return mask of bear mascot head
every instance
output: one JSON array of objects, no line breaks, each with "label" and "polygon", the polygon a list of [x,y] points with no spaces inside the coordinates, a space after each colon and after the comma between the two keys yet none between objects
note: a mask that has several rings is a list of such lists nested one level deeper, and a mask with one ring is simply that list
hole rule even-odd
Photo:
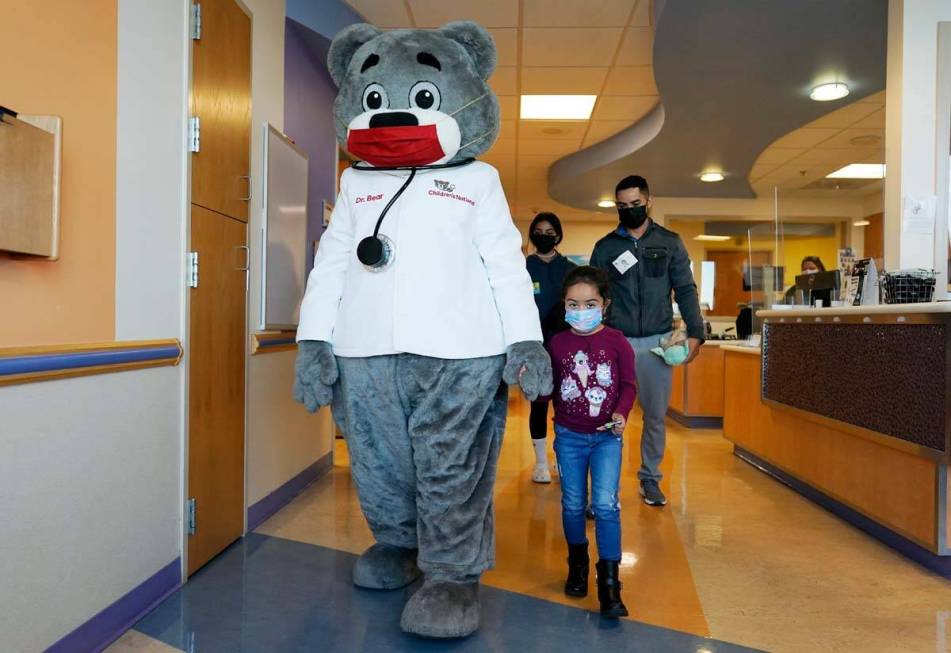
[{"label": "bear mascot head", "polygon": [[371,25],[359,24],[346,28],[334,39],[328,55],[328,68],[340,90],[334,104],[338,140],[351,154],[375,166],[419,166],[463,161],[483,153],[493,144],[499,129],[499,105],[487,82],[496,65],[496,47],[488,32],[473,22],[454,22],[434,31],[396,30],[384,33]]},{"label": "bear mascot head", "polygon": [[551,364],[544,347],[532,286],[497,170],[474,158],[491,147],[499,131],[499,105],[486,83],[496,64],[495,46],[488,32],[472,22],[454,22],[436,30],[381,30],[366,24],[351,25],[334,38],[328,56],[328,69],[340,89],[333,108],[338,140],[359,162],[343,172],[330,226],[321,239],[301,309],[294,395],[312,411],[329,404],[349,447],[353,479],[363,513],[377,542],[356,560],[352,579],[357,586],[385,590],[407,586],[423,576],[424,582],[404,606],[400,627],[410,634],[437,638],[464,637],[477,630],[480,614],[478,579],[494,562],[493,489],[508,400],[507,384],[518,384],[529,400],[551,392]]}]

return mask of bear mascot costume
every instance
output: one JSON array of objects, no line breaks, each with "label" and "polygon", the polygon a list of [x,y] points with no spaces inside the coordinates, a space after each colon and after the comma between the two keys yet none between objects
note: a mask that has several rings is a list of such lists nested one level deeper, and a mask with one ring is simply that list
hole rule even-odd
[{"label": "bear mascot costume", "polygon": [[340,91],[333,106],[339,142],[360,161],[344,171],[330,225],[322,238],[302,304],[294,396],[311,411],[328,404],[349,446],[352,474],[362,510],[376,541],[355,563],[352,581],[359,587],[387,590],[405,587],[423,575],[423,583],[405,604],[400,625],[405,632],[432,638],[464,637],[475,631],[479,622],[478,582],[494,561],[493,488],[507,408],[507,384],[518,384],[529,400],[551,392],[551,364],[543,345],[531,283],[497,170],[473,158],[489,149],[499,131],[499,106],[487,83],[497,59],[490,33],[475,23],[452,22],[439,29],[381,31],[367,23],[350,26],[335,36],[328,54],[328,68]]}]

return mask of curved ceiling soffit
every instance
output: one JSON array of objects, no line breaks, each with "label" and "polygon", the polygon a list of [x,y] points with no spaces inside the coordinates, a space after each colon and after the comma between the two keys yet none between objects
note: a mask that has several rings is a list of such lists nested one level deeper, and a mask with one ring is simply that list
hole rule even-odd
[{"label": "curved ceiling soffit", "polygon": [[[632,173],[645,175],[658,195],[670,197],[754,198],[748,175],[759,153],[778,138],[834,110],[884,89],[887,33],[887,0],[772,0],[763,3],[746,0],[666,0],[656,22],[653,62],[661,103],[637,123],[606,140],[557,160],[548,171],[548,193],[556,201],[585,210],[594,210],[598,200],[612,197],[616,181]],[[807,95],[814,85],[837,80],[847,82],[851,91],[846,99],[829,102],[814,102]],[[726,178],[717,184],[700,182],[700,172],[714,168],[722,170]]]}]

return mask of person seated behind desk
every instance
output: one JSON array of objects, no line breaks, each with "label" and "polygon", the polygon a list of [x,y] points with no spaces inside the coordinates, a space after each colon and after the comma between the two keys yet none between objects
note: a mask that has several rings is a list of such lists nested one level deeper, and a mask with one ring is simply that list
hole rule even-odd
[{"label": "person seated behind desk", "polygon": [[[826,268],[821,260],[818,256],[806,256],[801,263],[801,274],[814,274],[822,272],[826,272]],[[785,293],[785,303],[794,303],[796,288],[794,283]]]}]

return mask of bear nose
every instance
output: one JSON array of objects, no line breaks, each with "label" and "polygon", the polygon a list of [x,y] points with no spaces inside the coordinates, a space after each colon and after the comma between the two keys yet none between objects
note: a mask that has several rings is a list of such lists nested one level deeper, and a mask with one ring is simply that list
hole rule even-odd
[{"label": "bear nose", "polygon": [[415,115],[411,113],[395,111],[396,112],[386,112],[374,114],[371,118],[369,124],[369,128],[382,127],[409,126],[418,126],[418,121]]}]

